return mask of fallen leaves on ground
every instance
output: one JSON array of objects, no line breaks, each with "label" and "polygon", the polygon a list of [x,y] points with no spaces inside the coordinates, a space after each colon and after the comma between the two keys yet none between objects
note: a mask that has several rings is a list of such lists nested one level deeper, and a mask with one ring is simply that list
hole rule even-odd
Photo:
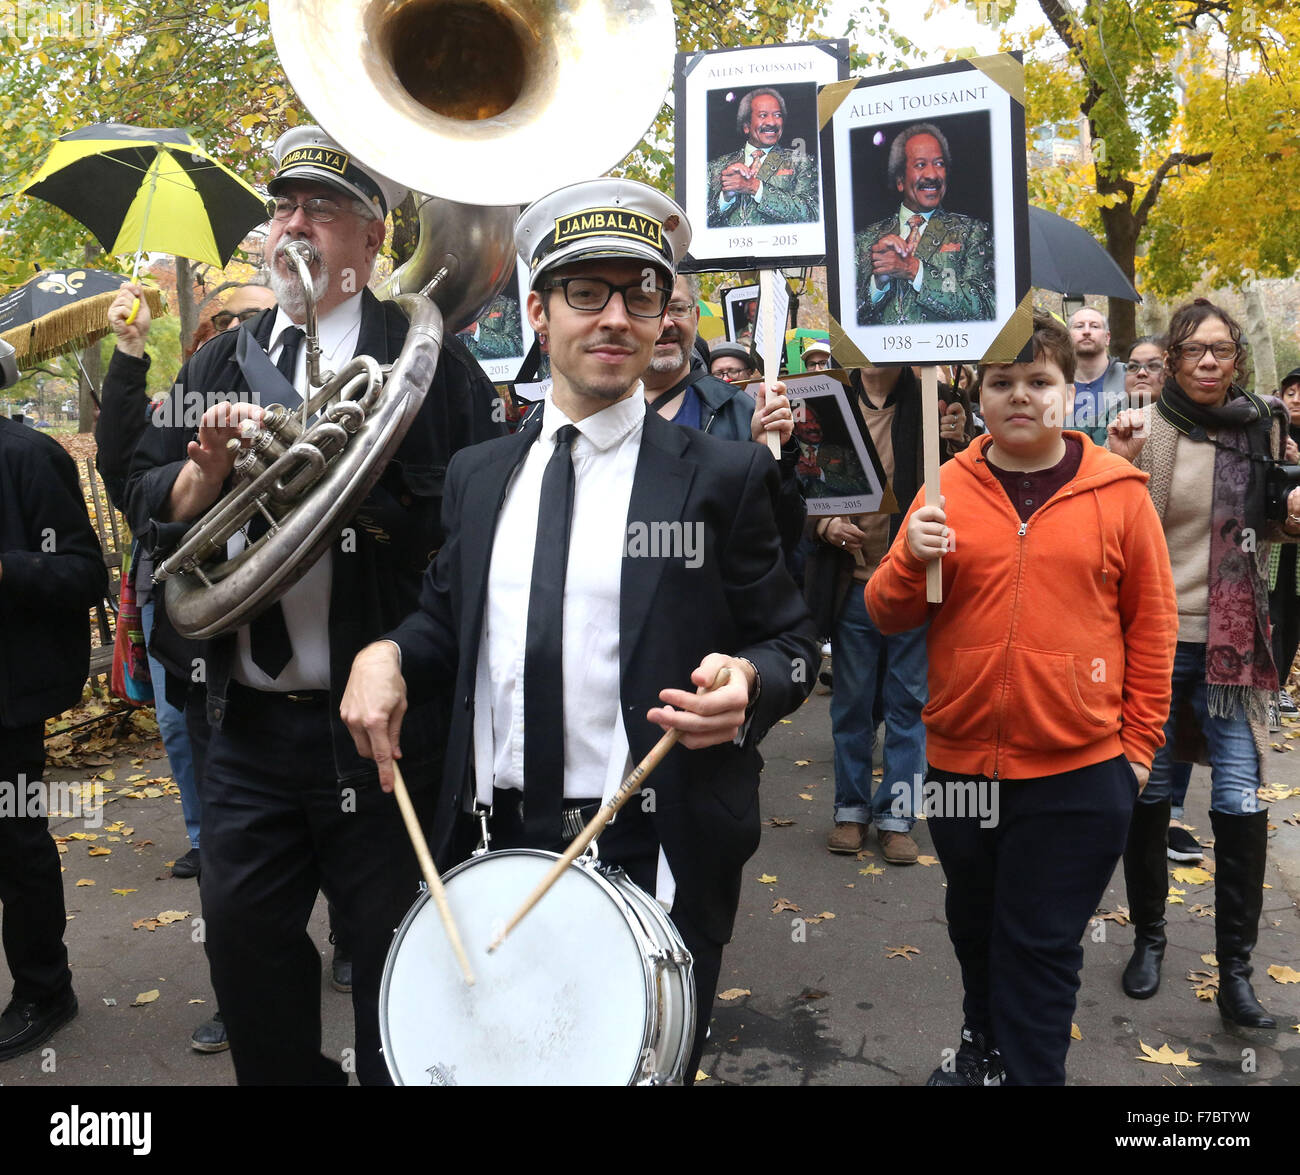
[{"label": "fallen leaves on ground", "polygon": [[805,759],[802,759],[794,761],[794,765],[797,767],[804,767],[810,765],[811,761]]},{"label": "fallen leaves on ground", "polygon": [[1071,1039],[1082,1041],[1083,1037],[1078,1025],[1072,1022],[1070,1035]]},{"label": "fallen leaves on ground", "polygon": [[874,851],[866,849],[857,851],[855,860],[862,861],[868,858],[873,858],[875,855]]},{"label": "fallen leaves on ground", "polygon": [[711,1080],[710,1075],[701,1069],[699,1069],[696,1074],[694,1080],[697,1083],[704,1081]]},{"label": "fallen leaves on ground", "polygon": [[112,851],[111,849],[104,847],[91,847],[88,851],[89,856],[94,857],[110,855]]},{"label": "fallen leaves on ground", "polygon": [[1098,910],[1096,916],[1098,921],[1111,921],[1121,927],[1130,925],[1131,916],[1129,909],[1124,906],[1118,906],[1115,911]]},{"label": "fallen leaves on ground", "polygon": [[1139,1045],[1145,1055],[1141,1056],[1135,1059],[1155,1064],[1170,1065],[1177,1067],[1199,1067],[1199,1063],[1190,1060],[1186,1050],[1180,1053],[1175,1053],[1166,1042],[1158,1050],[1151,1047],[1139,1040]]},{"label": "fallen leaves on ground", "polygon": [[916,863],[927,867],[933,866],[939,863],[938,858],[931,855],[919,854]]},{"label": "fallen leaves on ground", "polygon": [[736,988],[731,988],[719,994],[716,999],[724,1001],[730,1001],[751,995],[752,993],[750,989]]},{"label": "fallen leaves on ground", "polygon": [[762,884],[775,884],[778,880],[778,876],[764,873],[757,878],[758,882]]},{"label": "fallen leaves on ground", "polygon": [[1211,952],[1200,955],[1201,961],[1212,967],[1218,967],[1219,964],[1216,955],[1212,952]]},{"label": "fallen leaves on ground", "polygon": [[160,992],[157,988],[146,992],[139,993],[130,1006],[134,1007],[140,1006],[154,1002],[159,998]]},{"label": "fallen leaves on ground", "polygon": [[876,876],[885,874],[883,868],[875,865],[869,865],[858,870],[858,874],[866,876]]},{"label": "fallen leaves on ground", "polygon": [[1300,982],[1300,972],[1289,966],[1275,965],[1268,967],[1266,972],[1276,981],[1281,984],[1295,983]]},{"label": "fallen leaves on ground", "polygon": [[166,910],[154,917],[141,919],[133,922],[133,929],[143,929],[152,932],[160,925],[167,925],[190,917],[190,911]]},{"label": "fallen leaves on ground", "polygon": [[1292,826],[1300,827],[1300,813],[1293,813],[1288,817],[1284,818],[1283,823]]},{"label": "fallen leaves on ground", "polygon": [[830,994],[824,990],[809,988],[805,988],[797,998],[809,1001],[814,1001],[826,998]]},{"label": "fallen leaves on ground", "polygon": [[1188,971],[1187,978],[1195,987],[1195,993],[1198,999],[1210,1001],[1218,994],[1220,979],[1217,971],[1198,971]]},{"label": "fallen leaves on ground", "polygon": [[1185,904],[1183,895],[1188,891],[1178,889],[1172,886],[1168,890],[1167,902],[1170,904]]},{"label": "fallen leaves on ground", "polygon": [[118,889],[116,888],[112,890],[113,895],[124,896],[133,893],[138,892],[138,890],[133,888],[124,888]]},{"label": "fallen leaves on ground", "polygon": [[75,884],[76,887],[93,886],[97,883],[92,879],[83,878],[78,880]]},{"label": "fallen leaves on ground", "polygon": [[818,924],[823,921],[828,920],[833,920],[837,915],[828,911],[824,911],[817,915],[807,918],[806,922],[810,924]]},{"label": "fallen leaves on ground", "polygon": [[799,913],[802,908],[793,902],[783,898],[777,898],[773,903],[771,913],[778,913],[787,911]]},{"label": "fallen leaves on ground", "polygon": [[1172,872],[1174,880],[1187,884],[1196,885],[1203,885],[1213,880],[1213,875],[1208,871],[1202,868],[1194,866],[1176,867]]},{"label": "fallen leaves on ground", "polygon": [[790,818],[773,816],[764,823],[771,827],[785,827],[795,825],[796,821]]},{"label": "fallen leaves on ground", "polygon": [[1202,903],[1199,903],[1189,907],[1190,912],[1197,917],[1215,917],[1215,910],[1213,906]]},{"label": "fallen leaves on ground", "polygon": [[1270,803],[1281,801],[1300,794],[1300,788],[1291,789],[1276,783],[1268,783],[1257,789],[1258,798]]},{"label": "fallen leaves on ground", "polygon": [[908,944],[900,947],[886,947],[886,959],[895,958],[902,958],[909,961],[913,955],[918,955],[921,953],[920,949],[912,945]]},{"label": "fallen leaves on ground", "polygon": [[798,798],[808,801],[812,801],[814,798],[811,794],[805,793],[799,793]]}]

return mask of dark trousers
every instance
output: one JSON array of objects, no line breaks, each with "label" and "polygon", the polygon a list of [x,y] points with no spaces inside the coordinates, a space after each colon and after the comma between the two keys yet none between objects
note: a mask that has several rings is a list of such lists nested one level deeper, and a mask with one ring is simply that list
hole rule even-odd
[{"label": "dark trousers", "polygon": [[[660,845],[650,819],[643,811],[637,798],[633,797],[597,839],[599,857],[602,862],[623,868],[632,882],[651,895],[655,893]],[[676,908],[669,915],[693,960],[693,976],[696,998],[696,1026],[692,1049],[684,1074],[684,1084],[688,1087],[693,1083],[705,1044],[718,981],[724,944],[715,942],[703,934],[693,921]],[[497,793],[493,817],[489,824],[493,849],[540,847],[552,852],[563,852],[568,845],[564,840],[541,846],[528,845],[521,821],[509,800],[500,803],[502,793]],[[460,857],[466,857],[474,846],[474,839],[465,839]],[[583,818],[590,819],[600,805],[593,804]],[[477,835],[477,825],[472,829],[467,824],[465,833]]]},{"label": "dark trousers", "polygon": [[66,920],[59,855],[44,815],[30,815],[31,784],[42,779],[44,764],[44,722],[17,727],[0,727],[0,782],[14,788],[14,814],[0,816],[0,903],[3,907],[3,948],[14,981],[13,998],[18,1001],[44,1002],[58,999],[72,984],[63,937]]},{"label": "dark trousers", "polygon": [[[364,1085],[390,1082],[379,1048],[378,997],[384,963],[394,930],[418,894],[418,868],[395,802],[372,781],[338,784],[331,749],[328,696],[303,705],[284,696],[232,687],[224,726],[213,731],[202,787],[203,863],[201,886],[211,980],[228,1030],[237,1078],[241,1084],[344,1084],[346,1058],[328,1059],[321,1055],[320,956],[306,928],[319,888],[328,891],[352,951],[356,1073]],[[417,811],[423,812],[429,797],[427,781],[407,779]]]},{"label": "dark trousers", "polygon": [[[946,907],[950,936],[963,973],[965,1023],[1000,1050],[1010,1084],[1062,1085],[1083,955],[1080,941],[1123,851],[1137,791],[1136,778],[1123,756],[1044,779],[976,783],[996,790],[997,812],[991,827],[982,828],[979,815],[933,815],[927,824],[948,880]],[[926,780],[941,783],[968,779],[930,767]]]},{"label": "dark trousers", "polygon": [[1272,649],[1281,689],[1285,690],[1288,677],[1300,644],[1300,602],[1296,590],[1298,549],[1294,544],[1280,544],[1280,561],[1276,585],[1269,595],[1269,610],[1273,627]]}]

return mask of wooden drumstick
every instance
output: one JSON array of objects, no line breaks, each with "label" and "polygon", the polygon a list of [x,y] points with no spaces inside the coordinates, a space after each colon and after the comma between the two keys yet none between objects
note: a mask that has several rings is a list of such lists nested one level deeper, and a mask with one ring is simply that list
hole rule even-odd
[{"label": "wooden drumstick", "polygon": [[439,913],[446,932],[463,973],[466,985],[472,987],[475,983],[475,978],[446,897],[445,889],[442,884],[412,804],[399,766],[394,760],[394,793],[422,873]]},{"label": "wooden drumstick", "polygon": [[[489,954],[495,952],[509,934],[540,900],[572,863],[586,848],[634,793],[640,788],[647,775],[655,769],[679,738],[681,732],[676,727],[663,735],[649,752],[633,769],[622,782],[609,801],[604,804],[543,879],[530,894],[502,931],[487,948]],[[697,695],[716,690],[729,681],[731,669],[723,666],[710,686],[697,688]]]}]

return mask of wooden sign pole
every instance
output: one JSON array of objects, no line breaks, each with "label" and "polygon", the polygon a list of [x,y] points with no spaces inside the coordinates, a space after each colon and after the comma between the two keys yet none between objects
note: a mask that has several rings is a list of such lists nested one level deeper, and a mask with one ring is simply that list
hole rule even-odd
[{"label": "wooden sign pole", "polygon": [[[788,300],[780,296],[785,294],[784,278],[773,270],[762,270],[759,275],[760,281],[759,314],[762,318],[763,340],[760,357],[762,363],[764,384],[769,391],[780,378],[780,360],[784,339]],[[773,458],[779,460],[781,453],[781,443],[779,433],[775,430],[770,429],[765,432],[765,439]]]},{"label": "wooden sign pole", "polygon": [[[938,368],[932,364],[921,367],[921,389],[923,428],[924,472],[924,505],[938,505],[940,497],[940,453],[938,395]],[[927,603],[941,603],[943,598],[941,561],[937,558],[927,562]]]}]

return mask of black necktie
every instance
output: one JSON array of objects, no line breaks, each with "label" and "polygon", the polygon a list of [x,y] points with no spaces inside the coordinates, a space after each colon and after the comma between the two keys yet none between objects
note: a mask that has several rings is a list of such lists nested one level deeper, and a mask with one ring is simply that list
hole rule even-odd
[{"label": "black necktie", "polygon": [[296,362],[305,335],[303,330],[296,326],[289,326],[282,331],[280,336],[281,346],[281,353],[276,362],[276,368],[288,384],[292,394],[285,397],[285,407],[291,409],[301,405],[301,396],[296,392],[295,378]]},{"label": "black necktie", "polygon": [[548,846],[560,838],[564,780],[564,729],[562,639],[565,583],[575,483],[571,446],[579,430],[567,424],[556,431],[554,450],[544,472],[541,488],[527,622],[524,677],[524,794],[525,834],[532,846]]},{"label": "black necktie", "polygon": [[[293,649],[281,604],[277,601],[250,622],[250,650],[253,661],[270,679],[276,679],[292,658]],[[296,361],[304,336],[303,330],[295,326],[284,328],[280,336],[282,351],[275,365],[293,391]],[[248,540],[250,545],[267,533],[269,526],[259,511],[249,523]],[[294,403],[286,402],[285,406],[291,409],[301,402],[295,391]]]}]

